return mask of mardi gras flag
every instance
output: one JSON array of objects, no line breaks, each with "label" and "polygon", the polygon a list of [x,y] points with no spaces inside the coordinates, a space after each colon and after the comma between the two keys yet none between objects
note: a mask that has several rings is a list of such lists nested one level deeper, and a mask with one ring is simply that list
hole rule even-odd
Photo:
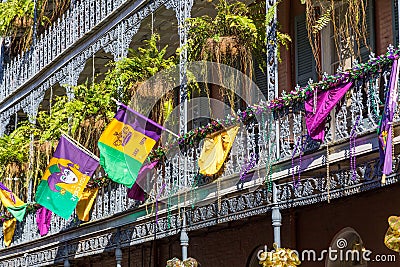
[{"label": "mardi gras flag", "polygon": [[216,174],[220,169],[229,153],[239,129],[239,125],[226,130],[210,135],[205,138],[203,146],[198,162],[201,174],[210,176]]},{"label": "mardi gras flag", "polygon": [[11,243],[13,238],[16,226],[16,218],[12,218],[14,219],[7,220],[3,222],[3,230],[4,242],[5,246],[9,247]]},{"label": "mardi gras flag", "polygon": [[398,95],[398,88],[399,70],[398,59],[393,62],[389,87],[386,93],[386,99],[384,109],[381,120],[378,135],[379,133],[379,140],[380,162],[383,167],[382,172],[382,183],[385,183],[385,177],[392,172],[392,138],[393,140],[392,131],[392,124],[394,115],[396,110]]},{"label": "mardi gras flag", "polygon": [[89,221],[89,216],[93,205],[98,193],[99,188],[86,188],[83,193],[81,198],[78,203],[76,208],[76,212],[78,217],[81,221]]},{"label": "mardi gras flag", "polygon": [[26,212],[26,210],[27,204],[25,203],[12,193],[12,191],[8,189],[5,185],[0,182],[0,199],[2,203],[7,209],[18,221],[22,221]]},{"label": "mardi gras flag", "polygon": [[146,186],[147,175],[152,172],[159,161],[157,160],[152,162],[142,166],[142,167],[139,172],[136,180],[134,185],[130,188],[128,188],[127,193],[127,197],[138,201],[144,201],[145,199],[145,192],[143,188],[147,187]]},{"label": "mardi gras flag", "polygon": [[100,163],[107,173],[109,178],[118,183],[123,184],[130,188],[133,186],[143,163],[154,146],[161,136],[161,133],[165,128],[140,114],[126,106],[121,104],[114,118],[110,123],[102,134],[98,142],[98,146],[100,151]]},{"label": "mardi gras flag", "polygon": [[[306,112],[305,117],[308,134],[313,140],[322,141],[324,140],[326,119],[330,112],[343,97],[353,84],[352,82],[348,82],[326,90],[318,92],[316,99],[314,97],[310,97],[305,103],[305,110]],[[314,108],[315,103],[315,112],[313,112]]]},{"label": "mardi gras flag", "polygon": [[39,232],[41,236],[43,236],[47,234],[49,230],[51,221],[52,213],[51,211],[42,206],[36,212],[36,220]]},{"label": "mardi gras flag", "polygon": [[63,136],[62,136],[52,158],[36,191],[36,202],[50,210],[61,217],[67,219],[70,217],[74,210],[90,177],[92,176],[99,164],[97,160],[92,157],[88,152],[70,140]]}]

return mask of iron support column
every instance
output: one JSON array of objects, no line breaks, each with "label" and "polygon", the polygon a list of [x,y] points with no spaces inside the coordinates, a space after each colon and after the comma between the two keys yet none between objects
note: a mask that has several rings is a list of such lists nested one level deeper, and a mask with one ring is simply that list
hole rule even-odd
[{"label": "iron support column", "polygon": [[281,233],[282,218],[281,214],[277,201],[278,197],[277,194],[277,190],[276,185],[277,184],[273,183],[273,192],[272,198],[273,202],[272,213],[272,224],[274,231],[274,243],[276,243],[278,247],[281,247],[281,237],[280,233]]}]

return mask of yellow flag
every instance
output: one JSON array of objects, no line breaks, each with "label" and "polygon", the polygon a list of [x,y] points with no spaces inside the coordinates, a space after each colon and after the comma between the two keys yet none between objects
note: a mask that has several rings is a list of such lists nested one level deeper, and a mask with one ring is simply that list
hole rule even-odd
[{"label": "yellow flag", "polygon": [[239,129],[239,126],[236,126],[229,129],[209,136],[205,138],[203,146],[198,162],[201,174],[210,176],[217,173],[220,169],[225,161],[228,154],[229,153]]},{"label": "yellow flag", "polygon": [[76,210],[78,217],[81,221],[89,221],[89,215],[92,208],[92,206],[96,197],[98,193],[98,188],[92,188],[94,189],[89,188],[85,188],[82,194],[82,196],[77,205]]},{"label": "yellow flag", "polygon": [[16,226],[16,221],[17,221],[14,217],[13,219],[7,220],[3,222],[3,228],[4,242],[5,246],[9,247],[11,243],[13,238]]}]

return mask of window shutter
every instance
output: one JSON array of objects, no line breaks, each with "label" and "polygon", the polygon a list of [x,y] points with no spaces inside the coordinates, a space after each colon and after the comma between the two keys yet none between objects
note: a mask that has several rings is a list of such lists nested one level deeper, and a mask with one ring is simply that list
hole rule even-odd
[{"label": "window shutter", "polygon": [[317,80],[316,65],[311,46],[309,42],[308,34],[306,26],[306,18],[305,14],[303,14],[295,17],[295,55],[296,77],[296,83],[302,86],[307,85],[309,79]]},{"label": "window shutter", "polygon": [[[254,70],[253,74],[254,76],[254,80],[260,91],[261,91],[265,98],[266,100],[268,97],[267,76],[266,75],[260,68],[257,59],[254,62]],[[267,56],[262,54],[264,61],[267,61]]]},{"label": "window shutter", "polygon": [[398,34],[399,28],[398,7],[398,0],[392,0],[392,19],[393,37],[393,41],[396,47],[399,45],[399,38]]},{"label": "window shutter", "polygon": [[360,52],[361,62],[367,62],[369,59],[370,49],[369,51],[368,47],[372,50],[370,51],[375,51],[375,42],[374,21],[374,1],[372,0],[364,0],[367,6],[366,7],[366,16],[367,38],[366,36],[367,46],[363,43],[360,47]]},{"label": "window shutter", "polygon": [[196,101],[193,101],[190,105],[192,108],[193,128],[196,128],[205,125],[209,122],[210,114],[210,108],[208,98],[206,91],[205,85],[204,83],[200,83],[198,84],[200,89],[198,97],[194,99]]}]

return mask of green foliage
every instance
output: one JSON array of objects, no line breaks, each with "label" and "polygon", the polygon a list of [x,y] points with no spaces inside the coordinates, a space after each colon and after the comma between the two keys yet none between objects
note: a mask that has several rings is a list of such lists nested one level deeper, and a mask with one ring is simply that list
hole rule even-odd
[{"label": "green foliage", "polygon": [[331,8],[328,8],[324,14],[323,14],[316,20],[315,25],[312,26],[313,33],[316,33],[320,31],[325,27],[326,27],[331,20]]},{"label": "green foliage", "polygon": [[158,49],[158,43],[160,39],[159,34],[153,34],[150,39],[145,41],[145,47],[140,47],[136,50],[130,50],[130,55],[126,58],[110,64],[111,70],[107,73],[105,79],[98,85],[104,90],[111,90],[114,94],[120,90],[122,90],[123,97],[122,101],[127,103],[131,100],[132,90],[138,83],[142,82],[151,77],[161,70],[166,70],[177,64],[177,58],[173,56],[166,58],[166,54],[167,46],[161,49]]},{"label": "green foliage", "polygon": [[67,10],[70,4],[70,0],[7,0],[0,3],[0,37],[11,37],[11,56],[19,54],[23,51],[26,51],[30,47],[34,31],[34,24],[35,2],[37,14],[36,19],[36,32],[39,34],[49,27],[59,16]]},{"label": "green foliage", "polygon": [[9,135],[5,135],[0,138],[0,164],[3,165],[13,162],[23,163],[27,162],[27,153],[25,152],[29,150],[29,140],[21,136],[14,134]]},{"label": "green foliage", "polygon": [[[203,52],[209,38],[219,42],[221,36],[234,36],[241,46],[246,49],[258,59],[261,70],[267,65],[262,56],[267,53],[266,44],[267,40],[265,28],[274,19],[275,11],[281,1],[279,0],[265,13],[265,2],[261,1],[249,7],[244,3],[238,1],[232,2],[225,0],[220,0],[216,6],[217,14],[215,18],[205,15],[200,17],[188,19],[188,23],[190,27],[188,40],[189,46],[188,50],[190,60],[201,60]],[[277,31],[277,46],[278,54],[281,46],[287,47],[288,43],[292,41],[289,35]]]},{"label": "green foliage", "polygon": [[41,141],[52,140],[57,140],[62,132],[68,132],[73,135],[81,125],[85,119],[92,118],[96,121],[101,120],[109,121],[115,115],[116,105],[110,98],[119,98],[122,93],[122,102],[129,103],[131,95],[131,89],[136,83],[141,82],[157,73],[158,71],[172,67],[175,63],[175,57],[165,58],[166,47],[158,51],[157,45],[159,40],[159,35],[153,35],[150,40],[146,41],[146,46],[142,47],[137,50],[131,50],[131,56],[109,64],[111,69],[106,73],[104,79],[97,83],[86,83],[72,88],[74,95],[73,99],[69,100],[67,96],[58,97],[51,109],[51,114],[46,111],[40,112],[37,119],[37,124],[41,131],[40,138]]},{"label": "green foliage", "polygon": [[187,19],[190,27],[188,44],[189,43],[188,51],[191,60],[199,60],[204,47],[209,39],[217,41],[223,36],[235,36],[241,45],[251,50],[258,49],[264,49],[259,44],[259,31],[256,23],[253,19],[249,8],[243,3],[238,1],[233,3],[223,0],[221,0],[216,6],[217,14],[215,18],[206,15],[199,17]]},{"label": "green foliage", "polygon": [[16,25],[16,21],[32,21],[34,14],[34,4],[33,0],[8,0],[8,1],[0,3],[0,36],[4,37],[5,36],[9,36],[13,34],[16,28],[21,27],[21,25]]},{"label": "green foliage", "polygon": [[[166,47],[158,49],[159,36],[154,34],[144,47],[130,51],[130,56],[115,63],[110,63],[110,68],[105,75],[103,80],[93,83],[87,83],[70,88],[74,94],[74,98],[69,100],[67,96],[58,96],[52,104],[51,111],[42,111],[37,114],[35,126],[27,121],[19,124],[17,128],[11,134],[0,137],[0,178],[3,183],[7,183],[11,189],[19,192],[29,179],[33,179],[36,185],[48,163],[56,143],[63,131],[68,133],[84,146],[96,153],[98,139],[105,126],[113,117],[117,108],[115,103],[111,98],[119,98],[122,94],[123,102],[129,103],[133,86],[149,78],[159,71],[170,68],[175,65],[176,59],[175,55],[166,59]],[[160,103],[159,113],[155,112],[157,116],[163,113],[171,113],[173,102],[169,98],[164,102]],[[19,177],[23,183],[12,183],[4,177]],[[29,153],[31,145],[33,145],[32,158]]]}]

